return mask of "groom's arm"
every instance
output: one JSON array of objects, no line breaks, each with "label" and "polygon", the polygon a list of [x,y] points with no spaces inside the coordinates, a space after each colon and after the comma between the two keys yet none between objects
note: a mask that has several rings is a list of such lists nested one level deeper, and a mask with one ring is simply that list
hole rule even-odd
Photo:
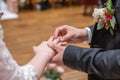
[{"label": "groom's arm", "polygon": [[115,78],[113,79],[119,78],[120,80],[120,50],[110,50],[106,51],[98,48],[84,48],[72,46],[68,46],[65,50],[63,57],[63,61],[65,65],[71,68],[83,71],[87,73],[93,73],[93,72],[99,76],[104,78],[108,78],[112,79]]}]

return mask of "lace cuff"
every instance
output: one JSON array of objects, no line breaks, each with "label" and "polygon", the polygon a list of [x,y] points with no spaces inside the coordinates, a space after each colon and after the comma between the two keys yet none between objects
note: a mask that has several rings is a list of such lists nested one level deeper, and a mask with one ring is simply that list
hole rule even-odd
[{"label": "lace cuff", "polygon": [[30,65],[24,65],[26,66],[22,66],[21,69],[22,71],[23,69],[23,73],[24,77],[23,76],[24,79],[22,80],[37,80],[37,72],[34,66]]},{"label": "lace cuff", "polygon": [[34,66],[30,65],[27,64],[27,65],[19,67],[19,71],[18,69],[17,72],[16,71],[15,76],[13,80],[37,80],[37,72]]}]

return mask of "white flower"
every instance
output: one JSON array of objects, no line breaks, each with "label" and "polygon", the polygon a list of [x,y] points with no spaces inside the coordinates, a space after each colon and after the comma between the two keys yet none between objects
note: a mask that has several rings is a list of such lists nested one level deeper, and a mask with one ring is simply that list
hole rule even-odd
[{"label": "white flower", "polygon": [[58,68],[57,66],[57,70],[59,73],[63,73],[64,71],[63,67],[59,66]]},{"label": "white flower", "polygon": [[95,18],[94,19],[96,23],[99,17],[100,17],[104,19],[105,19],[105,15],[104,17],[105,12],[105,8],[99,8],[101,9],[95,8],[93,14],[91,15]]}]

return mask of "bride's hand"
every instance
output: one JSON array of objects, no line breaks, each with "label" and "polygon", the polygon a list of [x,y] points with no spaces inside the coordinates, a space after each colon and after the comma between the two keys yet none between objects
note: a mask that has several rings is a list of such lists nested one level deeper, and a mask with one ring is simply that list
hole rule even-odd
[{"label": "bride's hand", "polygon": [[47,42],[48,41],[43,41],[40,45],[36,46],[33,46],[33,49],[34,53],[39,54],[41,56],[47,56],[48,58],[52,58],[55,54],[54,50],[48,47]]}]

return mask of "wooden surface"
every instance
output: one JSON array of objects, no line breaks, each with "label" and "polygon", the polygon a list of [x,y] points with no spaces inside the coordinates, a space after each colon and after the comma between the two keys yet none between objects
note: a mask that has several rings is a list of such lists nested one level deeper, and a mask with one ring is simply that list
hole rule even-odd
[{"label": "wooden surface", "polygon": [[[94,23],[92,17],[86,17],[82,15],[82,7],[78,6],[76,7],[68,7],[56,9],[52,9],[44,11],[31,11],[23,12],[19,13],[19,19],[11,20],[2,21],[1,23],[2,23],[4,31],[4,36],[5,34],[4,41],[5,41],[7,46],[12,54],[14,58],[18,63],[18,64],[23,65],[27,63],[34,55],[33,51],[32,50],[32,46],[40,44],[43,40],[47,40],[53,33],[55,29],[56,28],[62,25],[69,25],[74,26],[79,28],[83,28],[90,25]],[[70,69],[65,67],[66,71],[63,75],[63,80],[85,80],[87,79],[87,75],[83,73],[76,71]],[[79,44],[76,46],[89,47],[87,44],[83,43]]]}]

